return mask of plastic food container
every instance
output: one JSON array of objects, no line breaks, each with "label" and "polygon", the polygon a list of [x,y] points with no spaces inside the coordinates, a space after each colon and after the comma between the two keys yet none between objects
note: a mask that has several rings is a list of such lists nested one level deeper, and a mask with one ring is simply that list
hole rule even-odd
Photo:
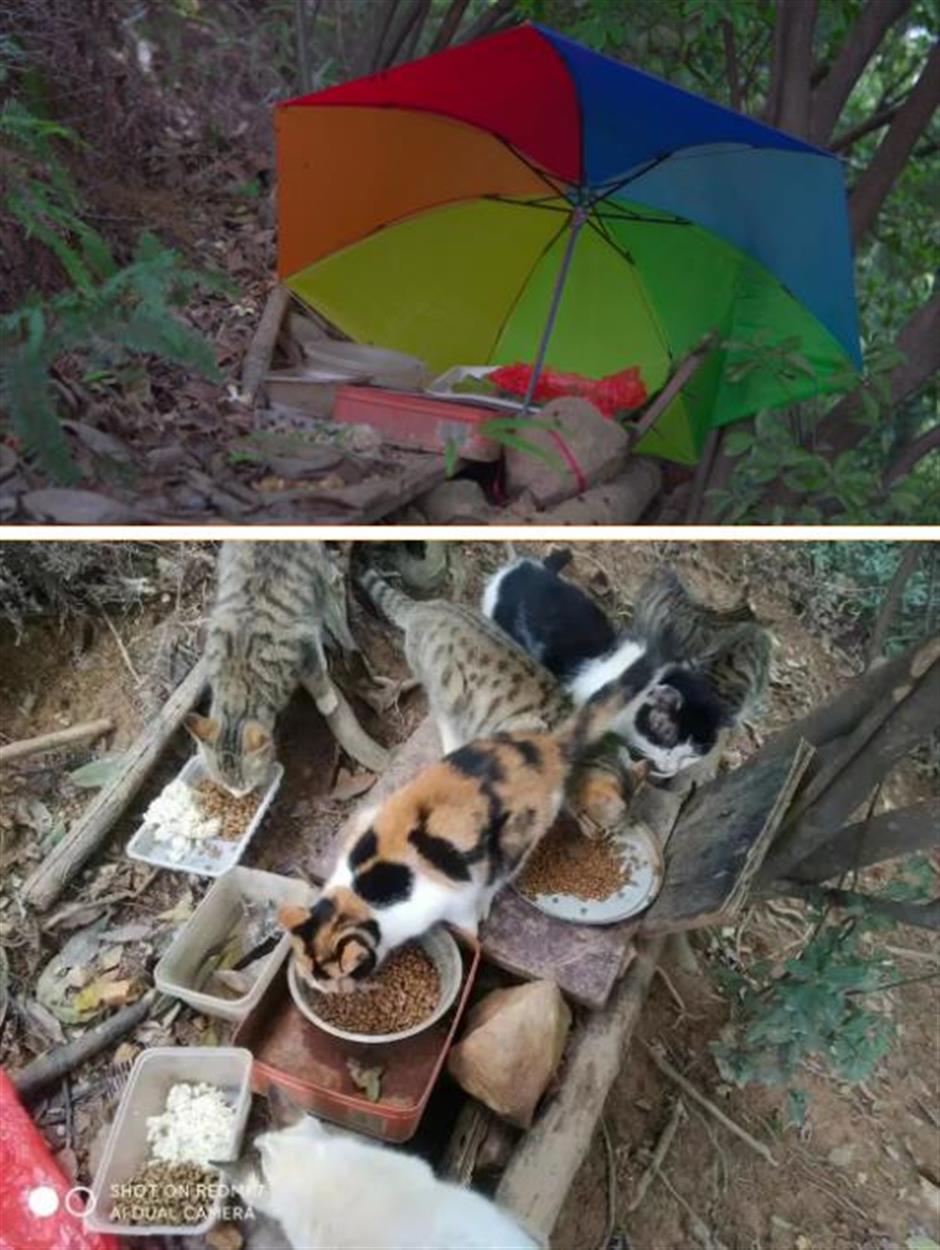
[{"label": "plastic food container", "polygon": [[[210,877],[220,877],[239,862],[252,838],[258,829],[280,786],[284,772],[282,764],[275,764],[272,779],[243,835],[236,841],[229,841],[219,838],[209,838],[193,842],[184,856],[178,860],[171,858],[165,844],[155,840],[155,826],[145,821],[129,841],[126,851],[129,857],[158,867]],[[176,777],[193,789],[207,774],[200,756],[196,754],[184,766]]]},{"label": "plastic food container", "polygon": [[256,976],[251,989],[239,999],[219,997],[203,988],[209,979],[209,970],[204,966],[207,953],[224,941],[239,919],[242,901],[304,906],[314,901],[317,891],[304,882],[259,870],[238,866],[216,880],[156,966],[154,973],[155,984],[162,992],[173,995],[204,1013],[238,1023],[256,1005],[289,951],[291,937],[285,932],[274,949],[254,965]]},{"label": "plastic food container", "polygon": [[159,1047],[145,1050],[137,1058],[125,1088],[93,1183],[85,1217],[85,1225],[88,1230],[126,1236],[183,1235],[198,1236],[209,1230],[218,1220],[223,1199],[217,1195],[207,1218],[199,1225],[124,1225],[109,1219],[116,1187],[129,1181],[151,1156],[146,1134],[147,1117],[163,1113],[170,1088],[177,1083],[206,1083],[219,1087],[236,1110],[231,1153],[233,1159],[237,1156],[251,1104],[251,1079],[252,1057],[249,1051],[239,1048]]},{"label": "plastic food container", "polygon": [[332,418],[338,422],[369,425],[385,434],[389,440],[407,447],[440,453],[450,444],[455,445],[461,458],[492,462],[502,455],[499,443],[476,432],[474,428],[502,414],[482,406],[420,394],[393,392],[376,387],[345,386],[338,389]]},{"label": "plastic food container", "polygon": [[[479,943],[456,933],[462,964],[462,984],[450,1014],[406,1040],[372,1045],[343,1041],[316,1026],[303,1016],[290,997],[284,965],[270,983],[260,1002],[236,1030],[233,1041],[250,1049],[253,1055],[252,1088],[263,1095],[275,1084],[311,1113],[329,1121],[388,1142],[402,1143],[414,1135],[463,1017],[480,958]],[[347,1061],[352,1059],[364,1068],[383,1068],[379,1100],[370,1102],[352,1080]]]},{"label": "plastic food container", "polygon": [[457,942],[446,929],[436,928],[417,940],[434,964],[438,974],[441,994],[437,1007],[424,1021],[410,1028],[391,1034],[357,1034],[342,1029],[322,1019],[303,990],[303,984],[294,959],[290,961],[287,973],[289,990],[295,1004],[304,1016],[320,1029],[346,1041],[371,1046],[405,1040],[431,1027],[447,1013],[460,989],[463,977],[463,966]]}]

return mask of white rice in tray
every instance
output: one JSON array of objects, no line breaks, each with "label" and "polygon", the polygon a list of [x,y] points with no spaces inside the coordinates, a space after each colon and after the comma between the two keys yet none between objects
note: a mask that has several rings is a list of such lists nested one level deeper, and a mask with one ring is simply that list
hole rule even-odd
[{"label": "white rice in tray", "polygon": [[151,803],[147,809],[144,818],[146,824],[154,826],[154,842],[165,844],[169,858],[175,861],[183,860],[192,850],[194,844],[219,835],[222,822],[216,817],[206,817],[201,811],[194,791],[183,781],[175,779]]},{"label": "white rice in tray", "polygon": [[221,1091],[215,1087],[204,1083],[196,1084],[179,1083],[170,1088],[164,1112],[147,1118],[147,1138],[150,1145],[152,1159],[174,1163],[192,1163],[205,1166],[212,1160],[225,1160],[231,1156],[236,1113]]}]

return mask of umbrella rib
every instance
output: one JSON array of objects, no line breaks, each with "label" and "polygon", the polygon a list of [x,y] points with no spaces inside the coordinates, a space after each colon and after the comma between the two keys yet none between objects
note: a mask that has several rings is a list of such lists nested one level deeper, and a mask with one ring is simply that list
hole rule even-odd
[{"label": "umbrella rib", "polygon": [[489,353],[490,361],[493,355],[509,321],[516,310],[524,292],[537,268],[564,233],[568,223],[564,223],[544,245],[521,283],[517,292],[510,304],[504,317],[499,326]]},{"label": "umbrella rib", "polygon": [[667,358],[670,362],[674,362],[674,356],[666,336],[643,284],[638,277],[636,264],[627,250],[619,245],[616,240],[612,238],[606,229],[592,215],[588,220],[588,224],[598,235],[629,267],[634,278],[637,290],[646,307],[651,322],[655,329]]}]

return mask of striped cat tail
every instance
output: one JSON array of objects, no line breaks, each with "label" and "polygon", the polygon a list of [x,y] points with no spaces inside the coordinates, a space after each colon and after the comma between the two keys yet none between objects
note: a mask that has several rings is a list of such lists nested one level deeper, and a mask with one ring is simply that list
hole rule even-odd
[{"label": "striped cat tail", "polygon": [[405,629],[416,603],[391,585],[373,569],[365,569],[358,579],[360,585],[373,603],[387,619],[401,628]]},{"label": "striped cat tail", "polygon": [[653,682],[659,669],[659,660],[648,650],[615,679],[595,692],[579,711],[560,726],[555,735],[565,756],[572,765],[581,761],[610,732],[629,704]]}]

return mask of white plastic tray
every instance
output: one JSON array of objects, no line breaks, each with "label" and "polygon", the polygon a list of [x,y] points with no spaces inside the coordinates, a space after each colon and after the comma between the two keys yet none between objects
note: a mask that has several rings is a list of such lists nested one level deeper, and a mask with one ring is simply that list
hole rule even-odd
[{"label": "white plastic tray", "polygon": [[314,903],[316,891],[302,881],[239,865],[215,881],[156,966],[154,978],[157,988],[186,1002],[205,1013],[235,1022],[241,1021],[256,1005],[290,949],[290,936],[285,932],[275,948],[256,965],[257,974],[251,989],[239,999],[221,998],[201,988],[206,979],[203,968],[206,953],[223,940],[237,921],[241,901],[305,906]]},{"label": "white plastic tray", "polygon": [[[282,764],[275,764],[271,781],[251,821],[239,841],[210,838],[193,843],[186,855],[178,860],[172,858],[163,844],[154,838],[155,826],[144,822],[128,843],[126,853],[133,859],[166,869],[215,878],[219,877],[238,864],[251,839],[259,827],[281,784],[284,770]],[[176,777],[192,788],[207,775],[201,757],[195,755],[184,766]]]},{"label": "white plastic tray", "polygon": [[118,1186],[129,1181],[151,1156],[146,1134],[147,1117],[164,1111],[169,1088],[178,1083],[207,1083],[220,1088],[236,1111],[231,1153],[232,1159],[237,1156],[251,1104],[250,1080],[252,1064],[252,1052],[242,1048],[190,1047],[157,1047],[145,1050],[138,1056],[127,1082],[93,1183],[83,1222],[90,1231],[126,1236],[180,1235],[197,1236],[206,1232],[217,1222],[222,1204],[221,1193],[216,1197],[208,1217],[200,1225],[123,1225],[109,1218]]},{"label": "white plastic tray", "polygon": [[612,836],[622,861],[629,870],[630,878],[623,887],[606,898],[589,900],[563,893],[530,896],[513,886],[521,897],[546,915],[569,922],[591,925],[608,925],[626,920],[648,907],[658,894],[664,875],[663,859],[657,840],[644,823],[634,823],[616,831]]}]

